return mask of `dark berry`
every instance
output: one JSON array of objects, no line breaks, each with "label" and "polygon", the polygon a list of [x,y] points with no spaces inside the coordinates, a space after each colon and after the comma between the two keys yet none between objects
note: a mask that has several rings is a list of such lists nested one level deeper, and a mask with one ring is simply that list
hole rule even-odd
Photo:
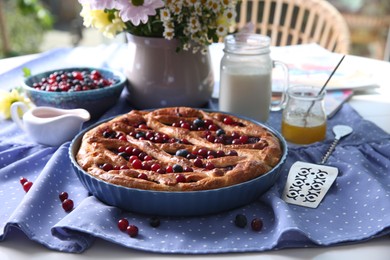
[{"label": "dark berry", "polygon": [[216,132],[217,136],[220,136],[225,134],[225,131],[222,129],[218,129]]},{"label": "dark berry", "polygon": [[196,157],[197,156],[191,153],[190,153],[185,157],[188,159],[195,159]]},{"label": "dark berry", "polygon": [[241,214],[237,214],[235,218],[234,222],[237,227],[244,228],[247,224],[247,219],[245,215]]},{"label": "dark berry", "polygon": [[185,166],[184,168],[183,166],[183,171],[186,172],[193,172],[193,169],[190,167]]},{"label": "dark berry", "polygon": [[27,178],[23,177],[21,177],[20,180],[20,182],[22,185],[28,181]]},{"label": "dark berry", "polygon": [[194,166],[199,168],[203,168],[203,163],[201,159],[200,158],[196,158],[194,161]]},{"label": "dark berry", "polygon": [[223,123],[226,123],[224,124],[230,125],[234,123],[234,121],[231,117],[227,116],[223,119]]},{"label": "dark berry", "polygon": [[219,157],[224,157],[225,156],[225,152],[223,150],[219,150],[216,152],[216,156]]},{"label": "dark berry", "polygon": [[142,129],[146,129],[144,130],[148,129],[148,127],[145,122],[140,124],[139,124],[138,128]]},{"label": "dark berry", "polygon": [[[260,138],[258,137],[249,137],[248,139],[248,143],[256,143],[260,141]],[[266,144],[263,145],[266,146]]]},{"label": "dark berry", "polygon": [[204,127],[205,125],[205,123],[202,119],[198,118],[194,120],[193,123],[196,127]]},{"label": "dark berry", "polygon": [[124,153],[126,149],[126,147],[124,146],[119,146],[118,149],[118,153]]},{"label": "dark berry", "polygon": [[182,139],[178,142],[185,144],[190,144],[190,142],[186,139],[184,138]]},{"label": "dark berry", "polygon": [[62,203],[65,199],[68,199],[68,193],[66,192],[62,192],[59,194],[59,198]]},{"label": "dark berry", "polygon": [[137,178],[145,180],[148,180],[148,178],[146,174],[144,173],[139,173],[137,177]]},{"label": "dark berry", "polygon": [[205,128],[206,127],[208,127],[213,124],[213,121],[209,119],[204,119]]},{"label": "dark berry", "polygon": [[206,140],[212,143],[214,143],[215,139],[216,139],[215,136],[214,136],[210,134],[211,135],[207,135],[206,137]]},{"label": "dark berry", "polygon": [[141,152],[138,156],[141,161],[142,159],[142,162],[147,155],[145,152]]},{"label": "dark berry", "polygon": [[166,173],[166,169],[164,167],[160,167],[162,168],[159,168],[156,172],[160,174],[165,174]]},{"label": "dark berry", "polygon": [[153,157],[147,154],[147,155],[144,156],[143,160],[145,161],[149,161],[153,160]]},{"label": "dark berry", "polygon": [[129,160],[129,154],[128,154],[124,152],[121,152],[117,154],[127,160]]},{"label": "dark berry", "polygon": [[133,163],[133,161],[138,160],[139,160],[138,156],[132,155],[128,157],[128,161],[131,163]]},{"label": "dark berry", "polygon": [[114,167],[112,167],[114,166],[108,163],[104,163],[101,167],[104,171],[108,171],[113,170]]},{"label": "dark berry", "polygon": [[133,238],[137,236],[139,231],[138,232],[138,227],[134,225],[129,225],[128,227],[127,225],[126,231],[130,237],[134,237]]},{"label": "dark berry", "polygon": [[142,169],[142,161],[138,159],[134,159],[136,160],[133,160],[131,164],[134,169]]},{"label": "dark berry", "polygon": [[99,71],[95,70],[92,70],[91,73],[91,79],[96,80],[100,79],[102,76]]},{"label": "dark berry", "polygon": [[186,157],[189,153],[189,151],[185,149],[179,149],[181,150],[177,150],[175,154],[177,156]]},{"label": "dark berry", "polygon": [[151,170],[157,172],[161,167],[161,165],[157,163],[155,163],[151,165]]},{"label": "dark berry", "polygon": [[232,139],[232,144],[242,144],[241,140],[238,138],[233,140]]},{"label": "dark berry", "polygon": [[116,134],[116,133],[117,132],[108,130],[103,132],[103,137],[108,138],[115,138]]},{"label": "dark berry", "polygon": [[261,230],[263,226],[263,222],[262,220],[258,218],[254,218],[251,222],[251,228],[255,231],[259,231]]},{"label": "dark berry", "polygon": [[234,150],[230,150],[232,151],[228,151],[226,155],[229,156],[238,156],[238,153]]},{"label": "dark berry", "polygon": [[105,87],[112,85],[118,81],[112,78],[104,78],[100,72],[95,70],[91,71],[87,70],[76,70],[71,72],[58,71],[54,72],[47,77],[41,79],[40,82],[34,83],[32,87],[38,90],[63,92],[80,91],[95,89]]},{"label": "dark berry", "polygon": [[183,172],[183,167],[182,166],[178,164],[174,164],[172,167],[173,171],[174,172],[178,173]]},{"label": "dark berry", "polygon": [[209,162],[207,162],[205,166],[206,171],[207,170],[211,170],[215,168],[215,165],[213,163]]},{"label": "dark berry", "polygon": [[236,132],[233,132],[231,135],[232,139],[236,139],[240,138],[240,134]]},{"label": "dark berry", "polygon": [[188,129],[188,131],[191,127],[192,126],[188,123],[186,122],[182,122],[184,123],[181,123],[180,127],[186,129]]},{"label": "dark berry", "polygon": [[213,124],[209,126],[208,125],[208,130],[213,131],[217,131],[219,128],[217,125]]},{"label": "dark berry", "polygon": [[[124,152],[130,155],[133,155],[133,150],[134,148],[130,146],[125,146],[127,147],[124,147],[124,151],[122,152]],[[122,150],[123,150],[123,148],[121,149]]]},{"label": "dark berry", "polygon": [[138,139],[139,139],[143,137],[145,137],[145,133],[143,132],[137,132],[135,137]]},{"label": "dark berry", "polygon": [[147,161],[143,161],[142,164],[142,168],[143,170],[147,170],[147,171],[151,170],[151,164]]},{"label": "dark berry", "polygon": [[183,182],[181,183],[186,182],[186,177],[182,174],[177,174],[176,176],[176,180],[178,183]]},{"label": "dark berry", "polygon": [[62,203],[62,205],[63,209],[67,212],[69,212],[73,209],[74,205],[73,201],[70,199],[65,199]]},{"label": "dark berry", "polygon": [[27,181],[23,183],[23,188],[25,192],[28,192],[32,186],[34,184],[32,183],[33,182]]},{"label": "dark berry", "polygon": [[149,224],[153,227],[159,227],[160,225],[160,219],[156,217],[152,217],[151,219],[150,217]]},{"label": "dark berry", "polygon": [[161,135],[156,135],[155,137],[154,135],[153,141],[156,143],[163,143],[164,141],[164,137]]},{"label": "dark berry", "polygon": [[207,153],[208,158],[209,156],[213,156],[213,158],[217,157],[217,155],[216,151],[212,150],[209,150]]},{"label": "dark berry", "polygon": [[170,165],[166,167],[166,173],[172,173],[173,171],[173,167]]},{"label": "dark berry", "polygon": [[239,137],[239,141],[240,140],[242,144],[244,144],[248,143],[249,137],[245,135],[243,135]]},{"label": "dark berry", "polygon": [[207,149],[201,148],[197,151],[197,154],[203,157],[204,158],[208,157],[207,156],[207,152],[209,151],[205,150]]},{"label": "dark berry", "polygon": [[134,155],[138,156],[142,151],[140,149],[136,148],[132,148],[132,150],[131,154]]},{"label": "dark berry", "polygon": [[152,131],[148,131],[147,133],[146,131],[145,138],[152,141],[154,137],[154,133]]},{"label": "dark berry", "polygon": [[118,226],[119,230],[123,231],[127,231],[126,230],[129,225],[129,223],[127,219],[125,218],[123,218],[118,221]]}]

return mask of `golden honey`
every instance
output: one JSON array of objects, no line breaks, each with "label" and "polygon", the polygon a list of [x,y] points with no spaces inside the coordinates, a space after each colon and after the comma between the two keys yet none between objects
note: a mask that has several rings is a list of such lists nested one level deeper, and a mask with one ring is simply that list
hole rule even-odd
[{"label": "golden honey", "polygon": [[281,126],[282,134],[287,141],[292,143],[299,144],[310,144],[325,139],[326,133],[326,122],[321,123],[323,124],[317,125],[295,125],[289,124],[283,121]]},{"label": "golden honey", "polygon": [[324,102],[325,92],[319,93],[317,88],[313,86],[298,85],[290,87],[287,91],[288,97],[287,104],[283,111],[282,120],[282,127],[281,125],[282,134],[287,141],[296,144],[300,144],[304,145],[313,143],[324,140],[326,136],[326,121],[327,119],[324,107]]}]

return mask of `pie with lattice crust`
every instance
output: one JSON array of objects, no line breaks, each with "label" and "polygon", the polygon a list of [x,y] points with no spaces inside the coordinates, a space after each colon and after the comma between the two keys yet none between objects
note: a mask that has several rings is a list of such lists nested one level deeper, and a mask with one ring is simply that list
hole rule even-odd
[{"label": "pie with lattice crust", "polygon": [[84,134],[76,159],[79,165],[89,174],[106,182],[126,187],[146,190],[167,191],[194,191],[214,189],[238,184],[255,178],[266,173],[278,164],[282,156],[282,147],[279,139],[267,128],[259,124],[228,114],[185,107],[172,107],[145,111],[133,110],[126,114],[121,115],[95,126]]}]

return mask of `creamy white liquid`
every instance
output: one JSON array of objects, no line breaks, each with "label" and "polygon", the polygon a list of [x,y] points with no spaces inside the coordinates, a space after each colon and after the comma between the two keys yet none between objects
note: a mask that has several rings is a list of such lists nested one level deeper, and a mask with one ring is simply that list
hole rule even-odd
[{"label": "creamy white liquid", "polygon": [[272,91],[271,80],[271,74],[258,74],[248,73],[246,74],[222,71],[220,81],[219,109],[222,111],[234,113],[249,117],[258,121],[265,122],[268,120],[269,115]]}]

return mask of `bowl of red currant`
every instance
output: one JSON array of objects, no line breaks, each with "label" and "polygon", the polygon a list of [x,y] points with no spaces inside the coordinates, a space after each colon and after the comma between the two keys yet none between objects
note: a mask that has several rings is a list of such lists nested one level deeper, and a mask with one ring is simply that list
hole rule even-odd
[{"label": "bowl of red currant", "polygon": [[126,84],[127,79],[121,72],[108,69],[85,67],[76,67],[70,68],[58,69],[44,72],[27,77],[24,81],[23,87],[27,95],[36,106],[46,106],[67,109],[81,108],[85,109],[91,114],[91,118],[98,118],[111,107],[116,104]]}]

